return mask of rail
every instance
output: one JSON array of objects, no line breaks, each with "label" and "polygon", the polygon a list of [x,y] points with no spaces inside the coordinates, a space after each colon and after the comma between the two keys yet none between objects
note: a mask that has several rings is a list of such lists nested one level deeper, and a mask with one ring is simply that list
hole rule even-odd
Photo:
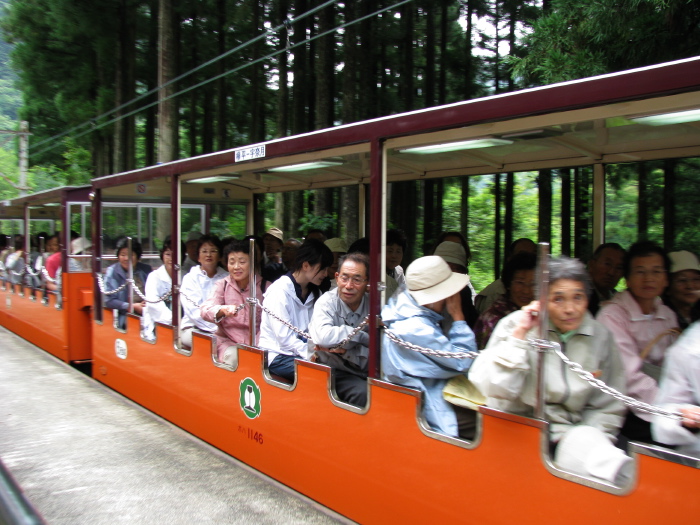
[{"label": "rail", "polygon": [[45,525],[46,522],[25,496],[19,486],[1,460],[0,462],[0,523],[10,525]]}]

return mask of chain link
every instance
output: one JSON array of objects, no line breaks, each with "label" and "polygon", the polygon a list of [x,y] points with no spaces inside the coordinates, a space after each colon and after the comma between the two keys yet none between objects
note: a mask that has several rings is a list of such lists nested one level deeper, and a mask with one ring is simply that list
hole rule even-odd
[{"label": "chain link", "polygon": [[304,332],[287,321],[281,318],[274,313],[257,300],[257,298],[248,298],[249,303],[253,303],[253,302],[265,312],[278,321],[287,327],[295,333],[308,340],[312,340],[308,333]]},{"label": "chain link", "polygon": [[121,291],[126,288],[131,280],[127,279],[127,281],[116,289],[109,291],[105,290],[105,284],[102,275],[96,274],[97,279],[99,288],[101,292],[106,295],[112,295],[117,293]]},{"label": "chain link", "polygon": [[653,415],[658,415],[679,421],[684,418],[679,412],[671,411],[637,400],[629,396],[625,395],[596,378],[593,374],[587,371],[579,364],[569,359],[561,350],[561,346],[556,342],[547,341],[550,344],[545,347],[541,340],[531,341],[534,346],[553,349],[555,354],[567,365],[569,369],[585,381],[628,406]]},{"label": "chain link", "polygon": [[[144,294],[139,290],[138,286],[134,286],[134,291],[144,302],[153,304],[167,300],[172,294],[172,290],[169,291],[155,300],[148,300]],[[129,280],[132,282],[133,284],[133,280]]]},{"label": "chain link", "polygon": [[476,351],[471,351],[451,352],[440,350],[435,350],[410,343],[400,338],[384,326],[384,332],[390,340],[397,344],[406,348],[429,356],[449,358],[468,358],[475,359],[480,353]]}]

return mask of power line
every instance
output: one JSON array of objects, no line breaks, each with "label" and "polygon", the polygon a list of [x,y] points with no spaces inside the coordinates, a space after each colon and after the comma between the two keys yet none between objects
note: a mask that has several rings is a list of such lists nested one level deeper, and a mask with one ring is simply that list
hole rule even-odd
[{"label": "power line", "polygon": [[[226,76],[303,45],[370,18],[410,2],[414,0],[402,0],[394,4],[340,25],[323,33],[318,34],[297,43],[289,45],[284,49],[279,50],[210,78],[166,97],[162,100],[153,102],[107,121],[96,125],[94,119],[72,129],[83,127],[88,124],[95,124],[89,129],[73,136],[74,139],[80,137],[138,113],[158,104],[189,92]],[[287,24],[281,24],[243,45],[244,47],[270,33],[278,30]],[[176,80],[175,79],[139,97],[132,102],[139,100],[165,87]],[[55,144],[29,156],[37,156],[51,150],[61,144]],[[336,0],[324,3],[313,10],[315,12]],[[131,103],[130,102],[97,118],[106,116]],[[291,21],[290,23],[298,20],[303,16],[307,16],[313,12],[307,12]],[[55,137],[57,138],[64,136],[73,130],[68,131]],[[220,56],[207,63],[207,65],[224,56]],[[50,140],[46,140],[36,144],[35,147]],[[194,72],[204,66],[200,66],[191,72]],[[231,50],[228,54],[236,50]]]},{"label": "power line", "polygon": [[262,33],[256,37],[198,66],[163,84],[154,88],[147,92],[113,109],[74,127],[66,131],[43,140],[33,145],[34,148],[38,147],[46,143],[63,137],[79,129],[93,124],[97,121],[104,118],[149,96],[161,90],[222,59],[255,43],[271,34],[275,33],[284,27],[287,27],[307,17],[328,6],[337,2],[337,0],[329,0],[324,3],[316,7],[309,10],[304,13]]}]

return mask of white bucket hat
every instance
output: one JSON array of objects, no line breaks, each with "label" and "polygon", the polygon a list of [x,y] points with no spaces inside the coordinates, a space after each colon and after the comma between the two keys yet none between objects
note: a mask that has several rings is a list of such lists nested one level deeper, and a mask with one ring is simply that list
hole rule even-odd
[{"label": "white bucket hat", "polygon": [[265,234],[274,237],[282,242],[284,242],[283,231],[278,228],[274,227],[271,227]]},{"label": "white bucket hat", "polygon": [[451,296],[458,292],[468,285],[470,280],[468,275],[453,273],[441,256],[432,255],[419,258],[409,265],[406,271],[406,281],[408,292],[420,306],[436,302]]},{"label": "white bucket hat", "polygon": [[333,252],[342,253],[347,253],[348,249],[347,243],[344,239],[340,238],[332,238],[325,241],[325,245]]},{"label": "white bucket hat", "polygon": [[691,270],[700,271],[700,265],[696,256],[691,252],[683,250],[683,251],[672,252],[668,254],[671,261],[671,273],[687,270]]},{"label": "white bucket hat", "polygon": [[92,247],[92,243],[87,239],[83,237],[79,237],[71,241],[71,254],[79,254]]}]

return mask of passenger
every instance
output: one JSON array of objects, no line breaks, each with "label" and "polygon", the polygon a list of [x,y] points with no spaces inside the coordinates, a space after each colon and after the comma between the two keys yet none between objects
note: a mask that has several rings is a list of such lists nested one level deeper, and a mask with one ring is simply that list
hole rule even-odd
[{"label": "passenger", "polygon": [[[433,248],[432,254],[436,255],[435,251],[440,244],[444,242],[452,242],[461,244],[465,252],[466,263],[464,272],[457,272],[468,274],[469,265],[472,259],[472,254],[468,243],[463,234],[457,231],[447,231],[440,234]],[[468,287],[472,295],[471,302],[473,306],[477,294],[470,279]],[[469,316],[467,316],[467,321],[469,321]],[[478,318],[478,311],[476,315]],[[470,327],[474,325],[471,323]]]},{"label": "passenger", "polygon": [[474,330],[477,340],[478,348],[482,349],[486,347],[490,337],[498,322],[507,315],[518,310],[531,303],[535,298],[535,275],[536,257],[533,253],[521,252],[514,256],[506,263],[501,280],[504,285],[506,293],[495,301],[477,320]]},{"label": "passenger", "polygon": [[315,239],[325,243],[327,239],[327,237],[324,231],[317,228],[309,229],[305,237],[305,240],[311,239]]},{"label": "passenger", "polygon": [[[61,290],[62,273],[61,258],[61,252],[58,251],[47,258],[47,273],[52,280],[46,278],[46,290],[57,292]],[[90,241],[82,237],[79,237],[77,233],[71,231],[71,244],[69,253],[73,255],[88,255],[92,253],[92,245]],[[90,260],[87,260],[82,263],[73,258],[68,257],[68,270],[72,273],[89,271]],[[54,273],[54,277],[51,278],[51,269]]]},{"label": "passenger", "polygon": [[295,260],[298,250],[302,243],[298,239],[290,238],[283,244],[281,259],[286,271],[289,271]]},{"label": "passenger", "polygon": [[[341,348],[336,350],[332,349],[348,337],[357,326],[361,324],[369,312],[369,295],[366,291],[369,275],[369,257],[360,253],[351,253],[340,257],[338,271],[334,276],[339,285],[321,296],[315,304],[309,328],[309,333],[314,343],[318,361],[334,369],[335,390],[340,400],[353,405],[365,407],[367,403],[367,384],[369,348],[369,336],[366,329],[359,332]],[[327,247],[330,241],[326,241]]]},{"label": "passenger", "polygon": [[222,247],[219,238],[214,235],[203,235],[198,242],[197,255],[199,264],[191,269],[189,273],[183,277],[181,291],[183,314],[180,337],[183,346],[188,349],[192,347],[192,330],[196,329],[212,335],[217,331],[217,324],[202,319],[200,307],[209,298],[213,291],[216,283],[227,276],[228,272],[219,265],[221,258]]},{"label": "passenger", "polygon": [[[164,242],[159,254],[163,264],[157,269],[148,275],[145,286],[146,306],[141,323],[142,327],[142,337],[150,341],[155,340],[155,323],[157,322],[172,325],[172,297],[170,296],[164,300],[158,300],[172,290],[173,257],[171,239],[167,238]],[[181,247],[185,248],[184,243]]]},{"label": "passenger", "polygon": [[652,435],[657,442],[675,446],[678,452],[700,458],[700,322],[694,322],[668,350],[655,403],[665,409],[680,412],[684,418],[680,421],[657,415],[652,418]]},{"label": "passenger", "polygon": [[[326,270],[333,260],[332,253],[322,242],[312,239],[305,242],[299,249],[294,264],[288,273],[270,285],[265,294],[265,307],[282,319],[303,332],[307,330],[313,311],[314,304],[320,295],[318,288],[326,274]],[[259,347],[268,350],[268,364],[270,372],[291,382],[294,380],[294,358],[308,359],[311,354],[307,340],[267,313],[262,314]]]},{"label": "passenger", "polygon": [[[217,282],[211,295],[201,306],[201,316],[204,321],[216,323],[218,327],[216,333],[217,354],[219,361],[234,366],[237,362],[236,344],[250,344],[257,345],[259,339],[262,309],[256,307],[256,332],[255,341],[251,343],[250,338],[250,308],[246,300],[251,296],[250,279],[250,241],[239,241],[225,246],[223,253],[223,259],[227,265],[229,274]],[[261,303],[263,300],[262,278],[260,274],[260,258],[256,257],[255,261],[256,287],[256,297]],[[240,304],[245,306],[239,309]]]},{"label": "passenger", "polygon": [[[466,287],[469,279],[467,275],[452,272],[446,262],[440,256],[426,256],[416,260],[408,266],[406,274],[407,286],[396,293],[382,310],[382,321],[391,332],[408,343],[443,352],[460,352],[477,350],[474,335],[466,323],[461,307],[459,291]],[[433,430],[451,436],[473,439],[475,432],[476,412],[448,403],[443,397],[443,389],[451,377],[466,374],[474,359],[468,358],[454,358],[430,356],[407,348],[394,342],[384,333],[382,349],[382,375],[385,380],[423,391],[423,416]],[[454,321],[447,336],[443,332],[440,326],[442,319],[441,313],[446,308]]]},{"label": "passenger", "polygon": [[39,254],[35,261],[34,270],[40,273],[47,263],[48,258],[52,255],[58,253],[60,247],[59,242],[59,238],[57,234],[49,235],[45,238],[44,247],[44,253]]},{"label": "passenger", "polygon": [[25,262],[25,239],[23,235],[15,235],[13,242],[13,250],[7,257],[5,261],[5,266],[8,273],[10,281],[14,284],[18,284],[22,282],[22,278],[24,274]]},{"label": "passenger", "polygon": [[265,262],[262,268],[262,275],[268,282],[273,282],[288,272],[282,261],[282,250],[284,243],[283,232],[277,228],[270,228],[262,237],[265,253]]},{"label": "passenger", "polygon": [[[475,300],[475,307],[480,314],[486,311],[493,303],[497,299],[507,293],[501,279],[497,279],[479,292]],[[505,264],[512,257],[517,254],[522,252],[536,254],[537,246],[534,241],[527,238],[520,238],[513,242],[510,246],[506,255]]]},{"label": "passenger", "polygon": [[181,275],[186,276],[191,270],[191,269],[198,265],[198,258],[199,256],[198,251],[199,241],[204,235],[198,231],[189,231],[185,243],[187,254],[186,258],[182,265],[182,270]]},{"label": "passenger", "polygon": [[330,280],[330,289],[336,288],[337,284],[334,276],[338,273],[339,263],[339,259],[349,251],[345,240],[341,238],[332,238],[324,242],[328,246],[334,256],[333,262],[328,269],[328,277]]},{"label": "passenger", "polygon": [[588,271],[593,285],[588,308],[594,317],[597,313],[601,304],[611,299],[615,295],[617,286],[624,273],[624,262],[625,251],[618,243],[605,243],[598,246],[594,252],[588,264]]},{"label": "passenger", "polygon": [[[556,354],[549,352],[545,354],[545,418],[549,423],[549,437],[555,464],[562,468],[584,476],[591,476],[622,485],[629,477],[633,464],[631,459],[614,445],[626,411],[623,403],[592,385],[567,368]],[[559,342],[564,353],[609,386],[624,393],[625,383],[620,357],[613,336],[607,328],[594,320],[587,309],[590,287],[588,274],[583,264],[576,260],[564,257],[549,261],[550,287],[546,306],[549,318],[548,340]],[[487,397],[487,405],[497,409],[532,417],[536,404],[538,350],[529,344],[528,339],[538,339],[538,314],[541,310],[540,302],[534,301],[520,310],[509,315],[499,322],[486,347],[475,361],[469,374],[470,381]]]},{"label": "passenger", "polygon": [[369,242],[369,237],[364,237],[359,239],[352,243],[348,249],[348,253],[355,253],[359,252],[369,256],[370,251]]},{"label": "passenger", "polygon": [[[628,395],[644,403],[653,403],[658,393],[658,381],[666,350],[673,341],[677,328],[677,321],[674,312],[663,304],[660,297],[667,285],[670,262],[664,250],[651,242],[643,241],[631,246],[624,259],[624,273],[628,289],[615,295],[598,313],[597,320],[609,328],[613,334],[623,362],[627,384]],[[633,408],[628,414],[621,433],[627,439],[652,443],[650,427],[651,415]]]},{"label": "passenger", "polygon": [[403,269],[400,265],[402,261],[404,254],[407,250],[407,239],[403,231],[396,229],[387,230],[386,239],[386,292],[385,297],[388,299],[393,296],[397,289],[405,285],[406,281]]},{"label": "passenger", "polygon": [[[467,254],[462,244],[451,241],[444,241],[437,246],[433,254],[442,257],[448,264],[451,270],[454,272],[467,275],[468,262]],[[473,328],[478,317],[478,313],[475,308],[472,301],[472,290],[470,284],[461,290],[460,294],[463,312],[468,325]],[[444,332],[448,333],[451,326],[452,320],[446,311],[441,313],[444,318],[441,324]]]},{"label": "passenger", "polygon": [[[116,254],[119,261],[107,268],[104,281],[106,291],[116,290],[126,283],[129,275],[129,258],[128,239],[124,237],[116,242]],[[142,315],[146,304],[135,291],[133,295],[134,302],[129,304],[129,290],[127,286],[115,294],[106,295],[105,307],[118,310],[118,328],[126,329],[126,312],[132,310],[135,315]],[[142,251],[140,242],[134,239],[131,243],[132,249],[132,264],[134,284],[143,294],[145,287],[145,283],[152,270],[151,266],[140,262]],[[79,249],[78,242],[85,239],[79,238],[71,242],[72,251]],[[72,262],[78,263],[73,259],[68,260]],[[70,272],[75,271],[69,266]]]},{"label": "passenger", "polygon": [[700,318],[700,310],[698,300],[700,296],[700,265],[696,256],[687,250],[669,253],[671,264],[670,284],[663,297],[664,303],[675,312],[679,328],[683,330]]}]

